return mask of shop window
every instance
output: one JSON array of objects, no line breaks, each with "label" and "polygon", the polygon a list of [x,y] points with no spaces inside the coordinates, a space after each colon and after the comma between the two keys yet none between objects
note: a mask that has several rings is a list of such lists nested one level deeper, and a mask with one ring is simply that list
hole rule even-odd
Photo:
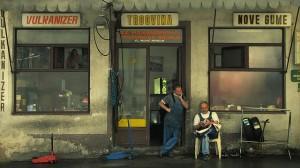
[{"label": "shop window", "polygon": [[211,48],[211,52],[214,54],[210,57],[215,57],[211,59],[214,60],[214,65],[212,65],[213,67],[220,68],[243,68],[247,67],[247,63],[244,61],[246,60],[245,47],[243,46],[216,46],[213,48]]},{"label": "shop window", "polygon": [[251,106],[258,107],[262,106],[276,108],[274,107],[281,108],[282,106],[282,90],[283,84],[282,82],[283,78],[280,72],[252,72],[218,71],[212,71],[210,75],[210,83],[211,81],[210,89],[210,93],[211,99],[212,109],[217,110],[236,110],[236,106]]},{"label": "shop window", "polygon": [[[212,43],[211,39],[209,45],[210,48],[209,53],[210,62],[209,75],[209,92],[211,107],[212,110],[228,111],[236,111],[241,109],[239,107],[247,106],[269,108],[267,109],[284,108],[284,78],[283,74],[284,62],[284,45],[283,41],[278,39],[284,39],[282,29],[228,29],[216,28],[215,31],[216,43]],[[252,32],[264,32],[265,39],[260,37],[263,34],[257,33],[259,34],[254,33],[250,36],[248,34]],[[239,34],[239,39],[232,35],[235,33]],[[212,33],[212,29],[210,29],[210,33]]]},{"label": "shop window", "polygon": [[[15,66],[15,99],[14,104],[15,113],[21,113],[31,114],[35,113],[39,114],[44,113],[64,113],[85,112],[89,112],[89,29],[65,29],[61,30],[41,29],[16,29]],[[30,37],[29,35],[37,34],[39,32],[39,36]],[[48,36],[48,40],[43,38]]]},{"label": "shop window", "polygon": [[249,46],[249,68],[270,68],[281,69],[283,60],[282,57],[282,46]]},{"label": "shop window", "polygon": [[[245,28],[234,29],[230,28],[218,28],[214,29],[210,29],[210,43],[229,43],[233,44],[234,43],[238,44],[244,43],[253,44],[274,43],[282,43],[283,39],[283,33],[282,29],[267,29],[253,28],[249,29]],[[213,34],[213,30],[214,32],[214,38],[212,38]]]}]

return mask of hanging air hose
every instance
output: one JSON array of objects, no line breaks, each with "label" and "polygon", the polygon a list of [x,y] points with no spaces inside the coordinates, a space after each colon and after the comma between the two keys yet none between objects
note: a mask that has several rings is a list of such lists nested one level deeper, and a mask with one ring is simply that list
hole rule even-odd
[{"label": "hanging air hose", "polygon": [[117,84],[118,78],[118,72],[117,72],[113,70],[110,71],[111,88],[111,101],[112,107],[116,107],[118,104],[118,82]]}]

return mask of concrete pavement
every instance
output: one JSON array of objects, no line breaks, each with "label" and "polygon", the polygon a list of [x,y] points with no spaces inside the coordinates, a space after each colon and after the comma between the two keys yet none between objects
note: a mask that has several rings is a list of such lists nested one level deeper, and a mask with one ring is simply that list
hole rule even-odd
[{"label": "concrete pavement", "polygon": [[106,161],[102,159],[85,159],[63,160],[59,160],[58,163],[51,165],[46,164],[44,165],[32,165],[30,161],[26,161],[5,163],[0,163],[0,168],[198,168],[202,168],[206,167],[213,168],[240,168],[238,167],[247,168],[295,168],[300,166],[300,157],[295,157],[290,161],[287,156],[269,156],[250,158],[227,158],[220,160],[213,158],[208,161],[203,161],[200,159],[194,160],[192,156],[177,156],[170,158],[160,158],[156,156],[140,156],[132,160],[128,160]]}]

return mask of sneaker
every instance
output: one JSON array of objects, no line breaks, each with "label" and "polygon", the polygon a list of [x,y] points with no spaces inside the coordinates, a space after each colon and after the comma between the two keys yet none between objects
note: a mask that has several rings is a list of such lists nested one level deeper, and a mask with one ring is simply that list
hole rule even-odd
[{"label": "sneaker", "polygon": [[175,154],[172,152],[169,153],[165,155],[168,157],[173,158],[175,157]]},{"label": "sneaker", "polygon": [[170,154],[166,153],[159,152],[159,156],[160,158],[164,157],[168,157],[169,155]]},{"label": "sneaker", "polygon": [[206,161],[210,160],[210,156],[208,155],[204,155],[203,158],[204,161]]}]

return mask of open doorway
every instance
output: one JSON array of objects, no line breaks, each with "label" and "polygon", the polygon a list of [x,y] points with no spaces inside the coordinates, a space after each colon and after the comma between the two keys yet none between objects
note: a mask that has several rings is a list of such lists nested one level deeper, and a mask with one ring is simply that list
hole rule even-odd
[{"label": "open doorway", "polygon": [[121,92],[122,96],[122,103],[117,114],[118,117],[116,137],[116,143],[119,145],[128,145],[128,120],[129,120],[132,133],[132,141],[134,145],[145,145],[158,146],[162,145],[163,139],[163,129],[165,112],[161,110],[158,104],[160,100],[168,94],[172,92],[172,87],[174,83],[181,83],[183,74],[181,71],[183,68],[181,53],[181,45],[145,45],[138,47],[136,46],[132,47],[126,46],[119,49],[118,69],[124,79]]},{"label": "open doorway", "polygon": [[180,60],[180,48],[177,46],[150,46],[149,71],[149,90],[150,98],[149,96],[150,106],[149,112],[150,114],[150,127],[149,125],[150,133],[150,146],[158,146],[162,145],[163,141],[163,130],[165,111],[161,110],[158,104],[161,99],[168,94],[172,93],[172,88],[173,84],[180,81],[180,65],[178,60]]},{"label": "open doorway", "polygon": [[114,111],[112,116],[113,120],[114,134],[114,145],[128,146],[129,142],[136,146],[158,146],[162,145],[163,139],[164,112],[160,110],[158,103],[165,96],[172,91],[172,86],[174,82],[180,82],[184,89],[186,85],[185,76],[186,72],[185,67],[187,53],[184,34],[187,23],[182,26],[174,29],[131,29],[123,28],[118,30],[115,37],[116,43],[114,51],[115,55],[112,60],[115,71],[118,72],[118,106],[114,108]]}]

